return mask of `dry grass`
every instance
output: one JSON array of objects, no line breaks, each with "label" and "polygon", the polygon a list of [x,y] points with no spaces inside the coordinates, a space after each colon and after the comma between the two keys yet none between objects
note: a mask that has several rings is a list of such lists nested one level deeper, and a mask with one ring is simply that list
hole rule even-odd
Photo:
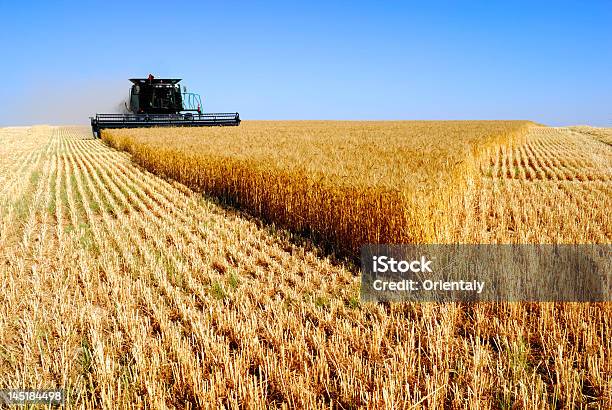
[{"label": "dry grass", "polygon": [[129,151],[137,163],[154,172],[170,177],[196,190],[229,200],[259,216],[295,231],[310,231],[343,253],[357,256],[363,243],[407,243],[441,241],[440,235],[452,220],[451,212],[463,190],[465,180],[477,167],[479,156],[492,147],[520,139],[527,131],[529,123],[522,121],[418,121],[384,122],[247,122],[238,128],[105,130],[102,137],[115,147]]},{"label": "dry grass", "polygon": [[[39,127],[34,129],[0,129],[0,388],[21,386],[42,387],[63,386],[69,390],[70,407],[90,408],[165,407],[335,407],[398,408],[412,406],[427,408],[475,408],[612,407],[611,304],[409,304],[386,305],[359,304],[356,274],[317,255],[316,249],[291,243],[286,232],[270,230],[248,217],[215,205],[180,184],[169,183],[133,165],[128,156],[87,137],[88,129]],[[525,138],[525,144],[491,151],[492,160],[481,163],[467,179],[460,221],[448,232],[449,238],[464,241],[516,242],[526,241],[609,242],[610,146],[563,129],[533,129]]]}]

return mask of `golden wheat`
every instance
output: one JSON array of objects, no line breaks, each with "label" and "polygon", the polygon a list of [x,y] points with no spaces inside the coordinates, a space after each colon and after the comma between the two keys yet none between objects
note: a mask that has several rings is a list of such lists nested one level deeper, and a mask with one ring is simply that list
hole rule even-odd
[{"label": "golden wheat", "polygon": [[[0,387],[66,387],[69,408],[302,407],[428,408],[569,407],[610,407],[612,369],[611,304],[396,304],[388,306],[358,303],[359,280],[355,273],[332,263],[309,244],[296,245],[286,232],[270,229],[248,216],[216,205],[178,183],[170,183],[132,165],[129,156],[85,137],[87,129],[38,127],[0,130],[0,284]],[[506,242],[562,241],[567,242],[610,242],[610,220],[606,213],[610,202],[610,146],[564,129],[532,128],[520,144],[495,149],[467,176],[459,223],[450,230],[448,240]]]},{"label": "golden wheat", "polygon": [[530,123],[517,121],[405,121],[401,122],[250,122],[236,128],[208,129],[179,129],[104,130],[103,137],[115,147],[128,150],[137,162],[153,172],[168,176],[195,189],[234,202],[259,216],[295,231],[308,231],[334,245],[336,249],[357,257],[361,245],[368,243],[405,243],[438,241],[451,220],[455,197],[463,191],[464,180],[476,169],[479,156],[491,147],[517,140],[527,132]]}]

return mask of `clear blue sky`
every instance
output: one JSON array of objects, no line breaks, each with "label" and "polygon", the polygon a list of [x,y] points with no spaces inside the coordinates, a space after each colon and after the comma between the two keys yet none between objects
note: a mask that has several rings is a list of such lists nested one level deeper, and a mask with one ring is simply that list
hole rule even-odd
[{"label": "clear blue sky", "polygon": [[89,114],[112,111],[127,94],[130,77],[148,75],[180,77],[191,91],[201,92],[207,111],[239,111],[245,119],[530,119],[551,125],[582,124],[612,126],[612,2],[535,2],[389,2],[329,1],[275,2],[199,1],[178,3],[149,1],[106,2],[20,2],[0,0],[0,126],[34,123],[85,123]]}]

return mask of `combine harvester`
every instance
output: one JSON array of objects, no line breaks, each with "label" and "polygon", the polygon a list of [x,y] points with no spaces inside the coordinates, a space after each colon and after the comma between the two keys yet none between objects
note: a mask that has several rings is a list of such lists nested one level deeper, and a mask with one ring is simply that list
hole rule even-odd
[{"label": "combine harvester", "polygon": [[238,113],[202,113],[201,95],[187,92],[185,87],[181,92],[180,79],[158,79],[149,73],[148,78],[129,79],[133,84],[130,90],[129,103],[124,104],[129,113],[121,114],[96,114],[95,117],[90,117],[93,134],[95,138],[100,138],[100,130],[104,129],[153,127],[166,126],[176,127],[183,126],[189,127],[210,126],[238,126],[241,120]]}]

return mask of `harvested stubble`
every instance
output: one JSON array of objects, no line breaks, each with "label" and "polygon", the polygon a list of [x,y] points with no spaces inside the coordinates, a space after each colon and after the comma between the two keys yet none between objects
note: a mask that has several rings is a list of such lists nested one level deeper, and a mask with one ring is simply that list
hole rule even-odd
[{"label": "harvested stubble", "polygon": [[574,131],[589,135],[609,145],[612,145],[612,128],[605,128],[586,126],[573,126],[568,128]]},{"label": "harvested stubble", "polygon": [[480,177],[474,178],[465,190],[463,197],[464,202],[454,220],[454,228],[449,230],[451,241],[456,242],[489,243],[612,243],[612,148],[601,140],[601,136],[594,136],[575,132],[567,128],[533,127],[529,132],[524,142],[496,148],[490,155],[484,156],[481,166]]},{"label": "harvested stubble", "polygon": [[115,147],[129,151],[136,162],[155,173],[170,177],[196,190],[231,201],[259,216],[295,231],[312,233],[342,253],[357,256],[361,245],[368,243],[406,243],[444,241],[467,177],[477,169],[479,156],[492,147],[514,142],[524,136],[531,124],[524,121],[413,121],[391,122],[259,122],[246,122],[237,128],[108,130],[102,136]]}]

